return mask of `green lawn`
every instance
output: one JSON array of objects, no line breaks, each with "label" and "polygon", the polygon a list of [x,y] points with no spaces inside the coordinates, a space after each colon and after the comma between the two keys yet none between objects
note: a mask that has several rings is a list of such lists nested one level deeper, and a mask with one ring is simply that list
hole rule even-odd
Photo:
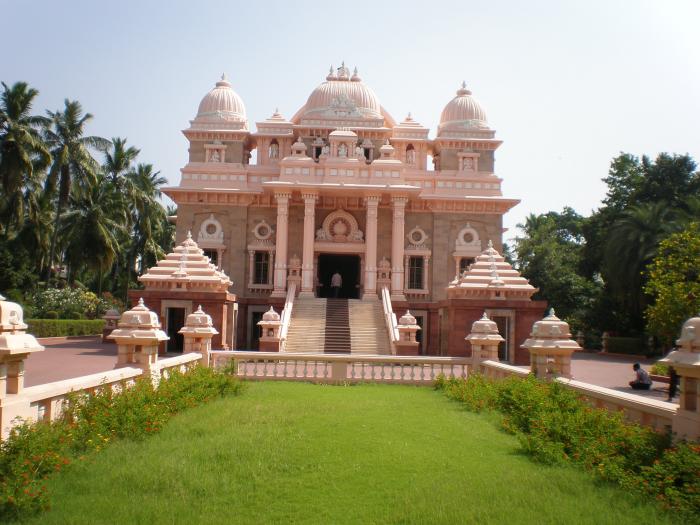
[{"label": "green lawn", "polygon": [[465,411],[439,393],[424,387],[367,385],[343,387],[290,383],[253,383],[241,397],[219,400],[177,416],[158,435],[141,442],[119,442],[59,475],[50,484],[54,509],[36,518],[35,523],[129,524],[134,523],[449,523],[549,523],[632,524],[671,523],[671,516],[611,486],[596,484],[588,475],[572,468],[540,466],[518,452],[517,439],[498,430],[490,418]]}]

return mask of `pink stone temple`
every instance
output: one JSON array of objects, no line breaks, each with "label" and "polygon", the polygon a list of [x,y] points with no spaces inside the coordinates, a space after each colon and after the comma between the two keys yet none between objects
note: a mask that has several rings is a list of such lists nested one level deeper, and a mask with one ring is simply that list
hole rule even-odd
[{"label": "pink stone temple", "polygon": [[[443,109],[435,137],[409,114],[398,123],[382,105],[377,95],[359,76],[344,65],[332,69],[289,120],[276,110],[251,132],[243,101],[224,75],[202,99],[195,117],[183,132],[189,143],[189,157],[179,185],[164,190],[177,204],[177,240],[182,246],[142,279],[169,333],[177,333],[187,315],[197,309],[197,301],[206,303],[204,275],[218,283],[231,281],[228,291],[217,290],[221,307],[210,303],[220,337],[214,346],[251,350],[260,347],[260,323],[271,306],[280,313],[286,305],[291,284],[296,296],[287,328],[285,352],[391,353],[391,313],[400,318],[408,309],[416,324],[419,355],[469,355],[464,339],[472,323],[486,313],[496,322],[503,337],[500,359],[514,363],[527,363],[529,354],[520,347],[534,321],[541,318],[545,304],[530,299],[535,290],[502,259],[502,216],[520,201],[503,197],[493,160],[500,143],[489,125],[485,110],[463,83]],[[211,259],[188,279],[191,263],[201,253]],[[199,295],[194,300],[186,295],[194,287]]]}]

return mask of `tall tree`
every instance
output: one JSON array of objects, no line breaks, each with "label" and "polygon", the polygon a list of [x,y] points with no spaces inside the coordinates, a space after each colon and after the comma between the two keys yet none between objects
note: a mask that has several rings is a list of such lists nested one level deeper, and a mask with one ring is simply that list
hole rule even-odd
[{"label": "tall tree", "polygon": [[45,117],[31,115],[32,105],[39,91],[28,87],[27,83],[18,82],[9,87],[2,81],[3,92],[0,96],[0,190],[0,221],[3,225],[6,236],[12,228],[18,229],[24,219],[26,194],[27,187],[39,180],[42,172],[37,167],[50,163],[50,154],[40,135],[39,128],[47,123]]},{"label": "tall tree", "polygon": [[70,197],[70,209],[62,217],[60,233],[65,242],[66,250],[66,260],[69,266],[69,280],[73,279],[77,271],[83,266],[97,273],[98,296],[101,291],[102,276],[112,265],[119,251],[118,234],[123,231],[128,213],[123,200],[118,198],[105,176],[99,173],[85,190]]},{"label": "tall tree", "polygon": [[48,112],[50,123],[45,130],[45,139],[50,148],[53,159],[46,182],[45,190],[48,196],[55,199],[55,229],[51,239],[46,271],[46,281],[48,282],[55,256],[57,238],[63,212],[75,184],[80,189],[89,189],[95,183],[98,166],[89,149],[106,150],[110,143],[105,139],[95,136],[85,136],[85,126],[92,118],[91,113],[84,113],[80,102],[66,100],[63,111]]}]

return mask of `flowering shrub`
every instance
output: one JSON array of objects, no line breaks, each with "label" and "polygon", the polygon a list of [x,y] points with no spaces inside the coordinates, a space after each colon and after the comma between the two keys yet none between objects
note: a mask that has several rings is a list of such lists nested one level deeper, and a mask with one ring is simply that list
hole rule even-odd
[{"label": "flowering shrub", "polygon": [[593,408],[578,398],[575,392],[556,382],[542,382],[531,376],[525,379],[513,377],[500,381],[489,381],[479,374],[471,374],[467,380],[438,378],[436,388],[442,390],[448,397],[460,401],[473,411],[494,410],[502,414],[502,425],[504,430],[517,436],[522,448],[536,460],[548,464],[567,462],[575,463],[605,479],[654,497],[667,507],[689,514],[696,518],[700,515],[700,445],[683,443],[671,448],[669,437],[661,435],[648,428],[626,423],[620,414]]},{"label": "flowering shrub", "polygon": [[239,394],[243,385],[232,376],[198,366],[186,374],[173,372],[154,389],[149,379],[138,379],[133,386],[117,392],[105,386],[92,395],[76,393],[70,396],[60,421],[24,424],[14,428],[9,438],[0,444],[0,522],[17,520],[29,514],[49,508],[50,503],[45,484],[47,478],[67,467],[73,462],[83,460],[86,454],[98,451],[116,439],[141,439],[160,430],[170,417],[187,408],[199,405],[217,397]]},{"label": "flowering shrub", "polygon": [[104,313],[107,309],[113,306],[114,301],[109,297],[98,298],[93,292],[78,288],[49,288],[35,293],[32,298],[33,317],[42,318],[75,319],[93,318]]}]

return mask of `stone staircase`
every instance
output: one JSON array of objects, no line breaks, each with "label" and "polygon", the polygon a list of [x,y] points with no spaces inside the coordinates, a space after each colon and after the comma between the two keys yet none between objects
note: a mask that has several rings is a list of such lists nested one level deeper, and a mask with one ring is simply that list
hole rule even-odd
[{"label": "stone staircase", "polygon": [[288,330],[285,351],[292,353],[323,353],[325,344],[326,308],[326,299],[306,298],[296,298],[293,305],[291,321]]},{"label": "stone staircase", "polygon": [[391,354],[389,340],[383,317],[382,304],[377,300],[364,300],[297,298],[294,303],[285,350],[287,352],[316,353],[328,353],[379,354],[387,355]]},{"label": "stone staircase", "polygon": [[351,331],[351,352],[355,354],[372,355],[391,355],[389,337],[386,328],[382,305],[378,299],[372,300],[348,300]]}]

